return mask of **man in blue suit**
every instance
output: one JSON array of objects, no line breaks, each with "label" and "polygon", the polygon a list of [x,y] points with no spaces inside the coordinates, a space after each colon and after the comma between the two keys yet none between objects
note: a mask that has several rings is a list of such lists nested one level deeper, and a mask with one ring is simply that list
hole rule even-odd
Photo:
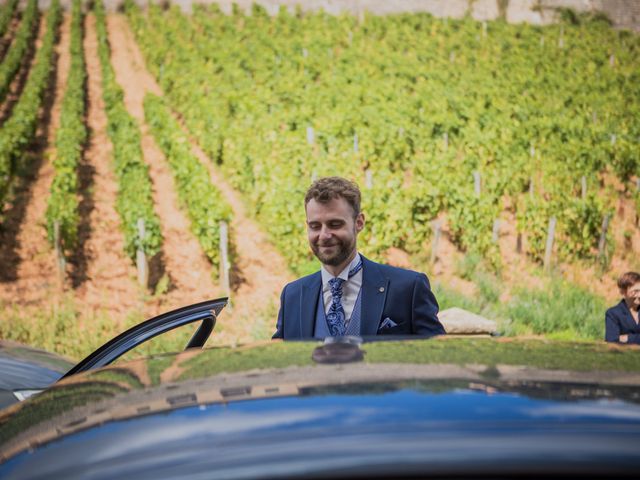
[{"label": "man in blue suit", "polygon": [[444,334],[445,330],[437,317],[438,305],[425,274],[376,263],[367,259],[357,252],[357,236],[364,227],[365,219],[360,209],[360,192],[356,184],[340,177],[326,177],[313,182],[305,197],[306,220],[309,246],[322,265],[320,271],[287,284],[281,293],[281,303],[274,338],[291,339],[320,339],[330,336],[357,335],[412,335],[431,336]]}]

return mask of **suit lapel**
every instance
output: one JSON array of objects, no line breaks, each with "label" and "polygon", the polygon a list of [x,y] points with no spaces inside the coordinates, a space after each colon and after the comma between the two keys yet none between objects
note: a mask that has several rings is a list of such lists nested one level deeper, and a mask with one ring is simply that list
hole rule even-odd
[{"label": "suit lapel", "polygon": [[361,335],[376,335],[382,315],[388,289],[389,280],[383,276],[376,263],[370,261],[363,256],[363,269],[362,298]]},{"label": "suit lapel", "polygon": [[312,275],[301,290],[300,305],[300,315],[299,317],[301,338],[308,338],[313,337],[315,325],[315,317],[322,284],[321,275],[319,271],[318,273]]}]

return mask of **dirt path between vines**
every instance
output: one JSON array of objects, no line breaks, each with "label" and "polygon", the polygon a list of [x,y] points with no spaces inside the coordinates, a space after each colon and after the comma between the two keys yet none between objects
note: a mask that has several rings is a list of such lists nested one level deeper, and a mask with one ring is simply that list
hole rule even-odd
[{"label": "dirt path between vines", "polygon": [[88,14],[85,19],[85,35],[84,44],[87,74],[88,105],[87,120],[90,136],[81,168],[81,182],[91,195],[91,209],[88,213],[88,230],[86,240],[83,244],[83,252],[86,259],[86,270],[79,282],[77,294],[83,309],[108,312],[121,321],[123,315],[135,308],[141,308],[140,290],[136,282],[136,271],[131,261],[124,252],[124,242],[119,216],[116,211],[117,181],[112,166],[112,146],[107,134],[107,120],[102,97],[102,83],[94,14]]},{"label": "dirt path between vines", "polygon": [[[280,291],[285,284],[292,279],[285,260],[270,242],[257,224],[250,219],[239,196],[212,165],[212,163],[194,142],[194,152],[209,170],[212,181],[222,192],[233,210],[234,216],[231,226],[232,235],[237,253],[235,269],[237,279],[235,291],[231,293],[232,311],[228,309],[222,314],[214,333],[214,342],[226,343],[238,341],[242,342],[266,337],[274,330]],[[129,73],[121,72],[119,81],[129,96],[144,88],[155,93],[160,93],[160,88],[146,68],[141,54],[125,17],[119,14],[109,15],[109,25],[114,48],[119,42],[118,50],[122,49],[121,53],[129,56]],[[131,112],[139,118],[142,116],[141,98],[137,97],[136,102],[140,110]],[[167,263],[172,254],[167,250]]]},{"label": "dirt path between vines", "polygon": [[[5,223],[2,233],[3,254],[0,259],[3,265],[3,277],[8,274],[10,282],[0,282],[0,298],[15,305],[36,305],[49,300],[51,292],[55,292],[58,285],[58,278],[55,266],[55,257],[48,242],[44,221],[50,186],[54,175],[51,159],[53,139],[59,123],[61,99],[63,86],[66,81],[69,62],[69,17],[65,16],[59,31],[59,41],[56,47],[53,61],[57,63],[51,73],[52,85],[44,97],[40,123],[37,133],[33,151],[27,153],[32,158],[29,173],[23,188],[18,190],[12,207],[5,218]],[[46,29],[44,18],[41,18],[36,46],[38,49]],[[5,254],[5,247],[13,245],[10,259]],[[13,236],[13,240],[5,239],[5,235]]]},{"label": "dirt path between vines", "polygon": [[112,55],[111,59],[117,81],[123,88],[125,95],[124,100],[127,110],[139,123],[141,127],[143,156],[150,169],[150,175],[153,185],[153,197],[156,210],[160,218],[163,238],[162,262],[170,280],[169,292],[161,297],[160,301],[147,307],[148,313],[152,315],[193,303],[223,295],[219,288],[212,280],[212,266],[200,246],[197,239],[190,231],[190,223],[185,209],[181,209],[176,187],[168,164],[144,120],[143,100],[147,91],[160,96],[161,91],[144,66],[144,62],[127,27],[126,19],[120,15],[110,15],[107,19],[108,32]]}]

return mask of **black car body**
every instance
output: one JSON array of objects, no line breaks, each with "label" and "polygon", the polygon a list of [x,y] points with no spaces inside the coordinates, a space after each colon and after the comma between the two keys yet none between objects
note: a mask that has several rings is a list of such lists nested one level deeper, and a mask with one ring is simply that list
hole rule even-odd
[{"label": "black car body", "polygon": [[0,409],[27,398],[32,394],[44,389],[58,380],[73,367],[74,363],[60,356],[14,342],[0,339]]},{"label": "black car body", "polygon": [[65,478],[154,478],[327,478],[472,477],[557,474],[576,476],[636,476],[640,454],[640,350],[600,344],[489,339],[443,338],[362,343],[349,341],[325,345],[315,342],[273,342],[239,347],[196,349],[98,368],[68,376],[41,393],[0,412],[0,479]]}]

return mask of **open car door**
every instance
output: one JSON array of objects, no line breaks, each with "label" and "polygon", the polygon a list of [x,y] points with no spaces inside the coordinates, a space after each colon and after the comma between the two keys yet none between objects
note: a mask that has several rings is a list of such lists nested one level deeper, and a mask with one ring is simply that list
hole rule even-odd
[{"label": "open car door", "polygon": [[218,315],[228,302],[227,297],[199,303],[177,309],[152,318],[137,325],[124,332],[102,346],[77,364],[61,378],[65,378],[78,373],[102,367],[110,364],[130,350],[155,337],[169,331],[197,321],[201,322],[199,327],[186,346],[186,349],[193,348],[202,348],[213,331]]}]

